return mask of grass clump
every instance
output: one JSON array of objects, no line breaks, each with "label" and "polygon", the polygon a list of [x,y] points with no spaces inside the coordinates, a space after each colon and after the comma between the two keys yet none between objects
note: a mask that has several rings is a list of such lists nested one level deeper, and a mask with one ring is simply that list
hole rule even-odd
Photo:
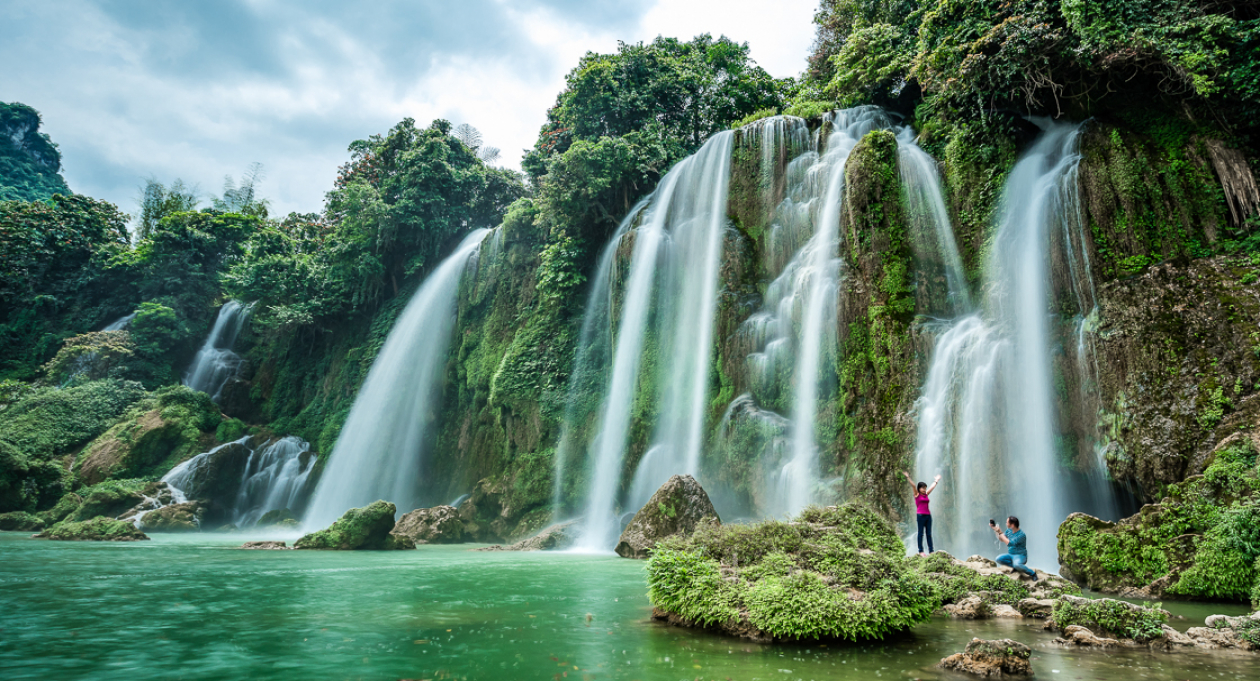
[{"label": "grass clump", "polygon": [[732,634],[777,640],[838,639],[851,641],[878,640],[926,620],[940,604],[934,587],[908,565],[902,545],[890,523],[862,505],[851,503],[836,507],[807,509],[791,522],[767,521],[751,525],[721,525],[706,521],[688,538],[673,537],[659,544],[648,562],[649,596],[655,608],[690,625],[714,628]]},{"label": "grass clump", "polygon": [[1062,630],[1069,626],[1076,625],[1096,630],[1100,629],[1118,636],[1142,643],[1164,636],[1162,628],[1169,615],[1157,604],[1153,607],[1144,607],[1113,599],[1091,599],[1066,596],[1059,599],[1053,609],[1053,619],[1056,627]]}]

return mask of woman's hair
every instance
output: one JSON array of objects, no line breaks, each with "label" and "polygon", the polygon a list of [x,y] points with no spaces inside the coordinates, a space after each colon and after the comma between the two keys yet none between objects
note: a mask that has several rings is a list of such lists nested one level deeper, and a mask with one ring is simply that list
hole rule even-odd
[{"label": "woman's hair", "polygon": [[924,482],[918,482],[915,488],[919,491],[923,491],[927,488],[927,484]]},{"label": "woman's hair", "polygon": [[1007,521],[1013,525],[1015,529],[1020,529],[1020,523],[1018,518],[1012,515],[1008,517]]}]

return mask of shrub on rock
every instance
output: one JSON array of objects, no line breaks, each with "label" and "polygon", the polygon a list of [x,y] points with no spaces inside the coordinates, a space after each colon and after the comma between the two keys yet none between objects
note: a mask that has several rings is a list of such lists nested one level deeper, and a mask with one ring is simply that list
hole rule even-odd
[{"label": "shrub on rock", "polygon": [[878,639],[925,621],[940,604],[932,585],[909,568],[901,541],[890,523],[864,506],[852,503],[837,507],[807,509],[792,522],[768,521],[752,525],[720,525],[711,521],[702,522],[690,537],[670,537],[660,542],[648,560],[649,597],[655,608],[654,617],[679,625],[712,628],[730,634],[761,640],[789,640],[831,638],[855,641]]},{"label": "shrub on rock", "polygon": [[294,545],[294,549],[363,550],[415,549],[415,544],[410,538],[391,534],[395,526],[394,516],[396,511],[395,504],[383,501],[377,501],[365,507],[349,510],[329,528],[303,536]]},{"label": "shrub on rock", "polygon": [[12,531],[37,532],[44,529],[46,524],[40,517],[26,512],[17,511],[13,512],[0,514],[0,531]]},{"label": "shrub on rock", "polygon": [[130,523],[102,516],[80,521],[64,521],[55,525],[35,536],[44,539],[78,541],[126,541],[149,540],[149,537]]},{"label": "shrub on rock", "polygon": [[1091,599],[1064,595],[1053,608],[1054,626],[1064,632],[1070,626],[1086,627],[1094,631],[1103,631],[1113,634],[1118,638],[1131,639],[1139,643],[1146,643],[1164,636],[1163,628],[1170,614],[1159,608],[1149,608],[1113,599]]},{"label": "shrub on rock", "polygon": [[720,522],[718,515],[705,491],[691,475],[674,475],[656,491],[646,504],[639,510],[624,530],[615,549],[618,555],[628,558],[647,558],[651,549],[667,536],[691,534],[702,520],[709,519]]}]

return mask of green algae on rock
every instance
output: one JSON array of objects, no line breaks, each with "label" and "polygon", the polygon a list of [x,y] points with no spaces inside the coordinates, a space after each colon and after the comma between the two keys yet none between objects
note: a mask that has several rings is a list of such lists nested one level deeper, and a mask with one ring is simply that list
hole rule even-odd
[{"label": "green algae on rock", "polygon": [[618,555],[627,558],[646,558],[659,541],[669,536],[691,534],[703,520],[709,519],[720,525],[720,519],[707,494],[691,475],[674,475],[656,491],[646,504],[636,514],[621,535],[615,550]]},{"label": "green algae on rock", "polygon": [[36,538],[73,541],[130,541],[149,540],[149,537],[130,523],[103,516],[98,516],[87,520],[77,521],[63,521],[36,535]]},{"label": "green algae on rock", "polygon": [[6,513],[0,514],[0,531],[13,531],[36,532],[44,529],[46,525],[45,521],[38,516],[20,511]]},{"label": "green algae on rock", "polygon": [[294,545],[294,549],[366,550],[414,549],[416,544],[408,537],[390,534],[395,527],[394,516],[397,509],[393,503],[378,500],[365,507],[350,509],[329,528],[303,536]]},{"label": "green algae on rock", "polygon": [[1033,674],[1030,661],[1031,649],[1026,645],[1010,639],[992,640],[982,640],[974,637],[967,645],[963,653],[957,653],[942,660],[940,665],[943,669],[982,676],[1029,676]]},{"label": "green algae on rock", "polygon": [[890,522],[864,506],[852,502],[838,507],[808,508],[791,522],[767,521],[751,525],[720,525],[703,522],[690,537],[670,537],[660,543],[648,561],[649,596],[654,607],[654,618],[682,626],[711,628],[723,633],[766,641],[786,641],[806,639],[878,640],[927,620],[941,603],[931,583],[909,567],[902,544]]}]

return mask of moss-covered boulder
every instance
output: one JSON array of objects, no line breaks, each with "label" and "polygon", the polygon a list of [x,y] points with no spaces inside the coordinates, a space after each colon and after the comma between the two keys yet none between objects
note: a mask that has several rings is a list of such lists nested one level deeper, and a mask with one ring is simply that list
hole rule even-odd
[{"label": "moss-covered boulder", "polygon": [[472,541],[463,521],[460,517],[459,510],[447,504],[430,508],[414,510],[402,516],[393,529],[393,534],[407,537],[417,544],[445,544]]},{"label": "moss-covered boulder", "polygon": [[291,510],[287,508],[281,509],[274,509],[263,514],[256,523],[255,527],[260,528],[296,528],[300,526],[300,522],[293,514]]},{"label": "moss-covered boulder", "polygon": [[36,535],[35,538],[75,541],[128,541],[149,540],[148,536],[138,529],[131,523],[101,516],[81,521],[63,521]]},{"label": "moss-covered boulder", "polygon": [[1065,595],[1054,606],[1052,620],[1056,629],[1063,631],[1072,626],[1086,627],[1093,632],[1103,632],[1121,639],[1129,639],[1139,643],[1147,643],[1165,636],[1163,627],[1170,616],[1168,612],[1158,608],[1151,608],[1113,599],[1094,599]]},{"label": "moss-covered boulder", "polygon": [[147,491],[152,492],[157,484],[135,479],[128,480],[109,480],[83,489],[76,493],[81,503],[65,517],[71,521],[83,521],[99,516],[118,517],[145,501]]},{"label": "moss-covered boulder", "polygon": [[768,641],[786,641],[806,639],[878,640],[927,620],[941,603],[931,583],[909,566],[902,543],[891,523],[863,505],[851,503],[838,507],[807,509],[792,522],[768,521],[752,525],[722,525],[704,521],[690,537],[671,536],[657,545],[647,563],[649,594],[655,618],[675,625],[710,628],[727,634]]},{"label": "moss-covered boulder", "polygon": [[196,502],[189,502],[161,507],[146,513],[138,520],[139,526],[146,532],[167,532],[176,533],[201,531],[201,519],[204,514],[204,508]]},{"label": "moss-covered boulder", "polygon": [[940,666],[946,670],[986,677],[993,676],[1031,676],[1033,672],[1030,661],[1031,649],[1026,645],[1010,639],[992,640],[983,640],[974,637],[968,644],[963,653],[957,653],[942,660]]},{"label": "moss-covered boulder", "polygon": [[1260,471],[1254,446],[1248,441],[1234,439],[1214,452],[1203,473],[1169,487],[1161,502],[1144,506],[1137,514],[1113,524],[1081,513],[1071,514],[1058,530],[1058,553],[1064,576],[1095,590],[1141,598],[1178,597],[1249,601],[1258,581],[1256,563],[1260,556]]},{"label": "moss-covered boulder", "polygon": [[647,558],[652,548],[665,537],[693,532],[701,521],[710,519],[720,524],[720,519],[707,494],[697,481],[690,475],[674,475],[656,491],[646,504],[638,511],[621,535],[615,549],[617,554],[626,558]]},{"label": "moss-covered boulder", "polygon": [[37,532],[44,529],[46,525],[45,521],[38,516],[28,513],[19,511],[0,514],[0,531],[10,531]]},{"label": "moss-covered boulder", "polygon": [[294,545],[294,549],[369,550],[415,549],[414,543],[409,537],[391,534],[395,526],[394,516],[396,511],[395,504],[383,501],[377,501],[367,506],[349,510],[329,528],[303,536]]},{"label": "moss-covered boulder", "polygon": [[925,557],[913,556],[908,559],[912,569],[932,584],[948,615],[972,619],[989,617],[1007,606],[1017,606],[1026,599],[1053,599],[1065,594],[1080,595],[1079,587],[1060,577],[1037,570],[1038,580],[1033,582],[1022,574],[981,556],[973,556],[961,561],[942,551],[937,551]]},{"label": "moss-covered boulder", "polygon": [[168,471],[177,464],[215,445],[215,431],[223,418],[217,407],[206,394],[179,385],[155,392],[153,397],[142,401],[121,421],[91,443],[80,456],[78,467],[80,479],[87,484],[95,484],[112,477],[158,476]]}]

